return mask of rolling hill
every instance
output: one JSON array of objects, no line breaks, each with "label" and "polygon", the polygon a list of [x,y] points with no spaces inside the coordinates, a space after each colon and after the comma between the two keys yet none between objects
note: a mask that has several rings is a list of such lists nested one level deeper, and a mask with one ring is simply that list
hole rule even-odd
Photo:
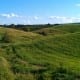
[{"label": "rolling hill", "polygon": [[20,30],[18,30],[10,28],[5,28],[1,27],[0,30],[0,80],[80,80],[80,24],[78,23],[74,24],[64,24],[58,25],[51,27],[44,28],[29,32],[24,31]]}]

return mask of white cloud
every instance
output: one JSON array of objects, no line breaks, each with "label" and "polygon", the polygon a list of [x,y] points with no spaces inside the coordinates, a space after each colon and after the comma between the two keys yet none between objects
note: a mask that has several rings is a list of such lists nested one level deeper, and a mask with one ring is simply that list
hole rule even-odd
[{"label": "white cloud", "polygon": [[49,16],[51,17],[47,17],[52,21],[55,21],[59,23],[66,23],[79,22],[80,20],[80,18],[75,17],[71,17],[59,16]]},{"label": "white cloud", "polygon": [[62,16],[51,16],[47,18],[51,19],[66,19],[66,17]]},{"label": "white cloud", "polygon": [[24,20],[26,19],[22,20],[22,23],[26,25],[27,24],[31,24],[31,20],[28,19]]},{"label": "white cloud", "polygon": [[0,14],[0,16],[10,18],[10,15],[8,14]]},{"label": "white cloud", "polygon": [[0,14],[0,16],[8,18],[20,18],[23,17],[14,13],[8,14],[3,13],[5,14]]},{"label": "white cloud", "polygon": [[22,16],[12,13],[10,14],[12,18],[13,17],[21,18]]},{"label": "white cloud", "polygon": [[36,20],[41,19],[37,16],[34,16],[35,21]]},{"label": "white cloud", "polygon": [[80,7],[80,3],[79,3],[75,5],[78,7]]},{"label": "white cloud", "polygon": [[[9,13],[11,14],[0,14],[1,20],[2,22],[2,19],[4,23],[13,23],[11,22],[17,23],[28,24],[32,24],[45,23],[67,23],[80,22],[80,17],[72,17],[58,16],[51,16],[47,17],[43,16],[45,17],[39,16],[27,16],[21,15],[23,16],[13,13]],[[10,18],[10,20],[6,20],[9,18]]]},{"label": "white cloud", "polygon": [[27,20],[27,24],[31,24],[31,21],[29,20]]},{"label": "white cloud", "polygon": [[56,17],[54,16],[51,16],[47,18],[51,19],[54,19]]},{"label": "white cloud", "polygon": [[62,18],[62,23],[70,23],[74,22],[74,19],[70,18]]}]

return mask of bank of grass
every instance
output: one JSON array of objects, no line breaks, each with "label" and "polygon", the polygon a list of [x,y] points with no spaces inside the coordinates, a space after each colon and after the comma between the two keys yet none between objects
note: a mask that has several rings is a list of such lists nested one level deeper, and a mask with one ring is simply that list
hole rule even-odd
[{"label": "bank of grass", "polygon": [[[76,24],[72,24],[72,26],[69,24],[70,27],[66,27],[69,25],[67,24],[65,24],[64,27],[60,25],[59,25],[56,27],[52,27],[52,29],[55,29],[52,32],[55,30],[56,31],[58,31],[62,34],[57,34],[59,33],[57,32],[55,32],[55,35],[51,34],[44,35],[38,34],[34,32],[24,32],[24,31],[7,28],[0,28],[0,65],[0,79],[3,80],[73,80],[80,79],[80,34],[79,25],[77,26]],[[69,29],[70,31],[73,25],[74,31],[75,32],[70,32]],[[63,33],[63,32],[67,32],[65,33]],[[76,26],[78,27],[75,27]]]}]

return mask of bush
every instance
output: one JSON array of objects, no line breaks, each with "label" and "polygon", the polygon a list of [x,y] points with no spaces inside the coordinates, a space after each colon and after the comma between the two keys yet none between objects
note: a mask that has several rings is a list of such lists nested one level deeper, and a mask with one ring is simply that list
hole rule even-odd
[{"label": "bush", "polygon": [[5,32],[2,37],[1,42],[8,43],[10,42],[10,40],[7,32]]}]

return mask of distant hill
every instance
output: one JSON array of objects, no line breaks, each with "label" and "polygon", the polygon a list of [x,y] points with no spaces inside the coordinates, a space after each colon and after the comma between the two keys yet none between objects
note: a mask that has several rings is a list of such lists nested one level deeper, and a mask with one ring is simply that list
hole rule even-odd
[{"label": "distant hill", "polygon": [[[43,27],[38,29],[35,29],[31,31],[24,31],[20,29],[16,29],[10,28],[0,27],[0,79],[3,80],[80,80],[80,24],[78,23],[74,23],[76,24],[69,24],[51,25],[47,25],[47,27]],[[34,28],[33,26],[32,28]],[[51,27],[48,27],[49,26]]]}]

